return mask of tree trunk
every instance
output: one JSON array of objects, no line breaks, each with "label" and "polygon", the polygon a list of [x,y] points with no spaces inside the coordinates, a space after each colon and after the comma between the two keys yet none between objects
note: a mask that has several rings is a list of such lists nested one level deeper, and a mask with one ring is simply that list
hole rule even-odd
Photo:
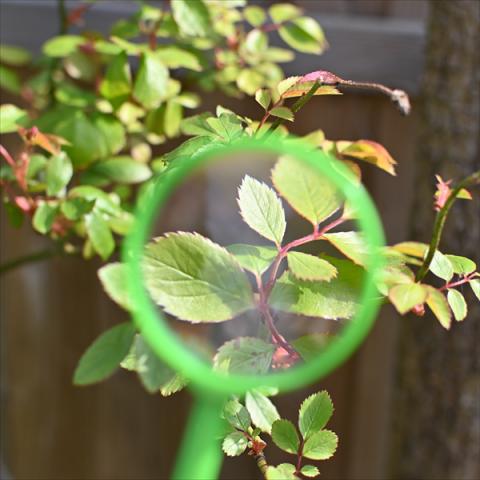
[{"label": "tree trunk", "polygon": [[[480,479],[480,307],[469,287],[463,290],[469,305],[469,314],[465,322],[453,324],[450,331],[445,331],[431,315],[402,319],[394,411],[395,420],[392,447],[392,479]],[[445,179],[458,179],[480,168],[479,150],[480,128],[480,1],[434,0],[430,4],[430,15],[426,51],[426,64],[420,108],[422,118],[416,172],[416,197],[412,220],[413,238],[429,242],[434,216],[432,198],[434,191],[434,175],[438,173]],[[473,201],[459,200],[451,210],[440,246],[441,251],[470,257],[480,264],[480,202],[477,188]]]}]

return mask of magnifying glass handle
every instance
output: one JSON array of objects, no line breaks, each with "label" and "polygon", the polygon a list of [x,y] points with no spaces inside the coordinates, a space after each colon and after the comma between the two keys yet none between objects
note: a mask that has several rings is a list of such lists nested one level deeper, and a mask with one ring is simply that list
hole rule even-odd
[{"label": "magnifying glass handle", "polygon": [[183,438],[172,476],[172,480],[217,480],[223,457],[220,442],[222,422],[220,416],[222,407],[225,401],[225,397],[196,394],[194,402]]}]

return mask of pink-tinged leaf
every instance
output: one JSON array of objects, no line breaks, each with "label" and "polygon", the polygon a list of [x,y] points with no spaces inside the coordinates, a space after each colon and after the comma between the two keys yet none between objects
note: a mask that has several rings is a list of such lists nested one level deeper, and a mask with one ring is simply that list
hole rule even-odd
[{"label": "pink-tinged leaf", "polygon": [[0,154],[10,166],[14,169],[16,168],[16,165],[14,160],[7,150],[3,145],[0,145]]},{"label": "pink-tinged leaf", "polygon": [[332,85],[334,86],[340,83],[343,80],[331,72],[325,71],[314,71],[303,76],[300,81],[301,83],[306,82],[319,82],[324,85]]},{"label": "pink-tinged leaf", "polygon": [[23,196],[19,196],[15,197],[15,202],[18,207],[23,211],[27,213],[32,209],[32,206],[27,198]]},{"label": "pink-tinged leaf", "polygon": [[336,142],[336,148],[338,153],[343,157],[349,157],[364,161],[372,164],[392,175],[396,175],[395,170],[396,161],[391,156],[387,150],[381,144],[368,140],[359,140],[355,142],[343,141]]},{"label": "pink-tinged leaf", "polygon": [[445,181],[438,175],[436,175],[437,183],[436,185],[437,189],[435,193],[435,199],[434,208],[437,212],[442,209],[450,196],[451,192],[450,183],[451,185],[452,180]]},{"label": "pink-tinged leaf", "polygon": [[[286,91],[282,96],[282,98],[293,98],[302,96],[309,92],[309,91],[313,86],[315,82],[304,82],[302,83],[298,83]],[[321,85],[315,92],[314,96],[321,95],[343,95],[340,91],[333,86],[329,85]]]},{"label": "pink-tinged leaf", "polygon": [[69,143],[61,137],[55,135],[42,133],[36,126],[28,129],[23,128],[19,128],[19,132],[22,137],[26,143],[34,146],[38,146],[45,150],[53,155],[58,155],[61,150],[61,145],[65,145]]},{"label": "pink-tinged leaf", "polygon": [[340,79],[331,73],[323,71],[319,71],[317,72],[313,72],[303,76],[295,76],[286,78],[279,83],[277,87],[278,93],[282,99],[299,97],[306,94],[318,80],[321,84],[314,95],[341,95],[341,92],[335,88]]},{"label": "pink-tinged leaf", "polygon": [[408,242],[403,242],[395,244],[392,248],[396,251],[406,255],[415,257],[423,259],[428,251],[429,245],[421,242],[407,241]]}]

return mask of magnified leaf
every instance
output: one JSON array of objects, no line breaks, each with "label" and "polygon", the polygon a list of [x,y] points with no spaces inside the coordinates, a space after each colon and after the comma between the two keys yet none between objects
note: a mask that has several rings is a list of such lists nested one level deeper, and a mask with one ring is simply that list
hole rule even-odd
[{"label": "magnified leaf", "polygon": [[324,234],[322,238],[326,239],[347,257],[359,265],[364,266],[368,256],[368,248],[363,236],[360,232],[352,231],[347,232],[329,233]]},{"label": "magnified leaf", "polygon": [[288,265],[291,272],[294,276],[301,280],[322,281],[329,281],[337,275],[337,271],[335,267],[327,261],[312,255],[300,252],[294,252],[292,251],[287,254]]},{"label": "magnified leaf", "polygon": [[277,255],[278,251],[276,248],[267,246],[259,246],[244,244],[234,244],[227,247],[227,250],[235,256],[242,268],[258,275],[262,275],[270,266]]},{"label": "magnified leaf", "polygon": [[99,269],[97,273],[99,277],[103,287],[110,298],[122,307],[128,311],[130,307],[130,303],[128,299],[127,288],[127,265],[117,262],[108,264]]}]

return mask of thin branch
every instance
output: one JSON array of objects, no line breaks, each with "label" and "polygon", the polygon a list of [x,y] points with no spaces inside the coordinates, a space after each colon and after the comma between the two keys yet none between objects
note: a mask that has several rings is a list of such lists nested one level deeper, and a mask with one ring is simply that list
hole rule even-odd
[{"label": "thin branch", "polygon": [[19,257],[0,265],[0,275],[6,274],[6,273],[24,265],[41,261],[46,260],[58,255],[63,251],[57,248],[50,248],[48,249],[42,250],[34,253]]}]

